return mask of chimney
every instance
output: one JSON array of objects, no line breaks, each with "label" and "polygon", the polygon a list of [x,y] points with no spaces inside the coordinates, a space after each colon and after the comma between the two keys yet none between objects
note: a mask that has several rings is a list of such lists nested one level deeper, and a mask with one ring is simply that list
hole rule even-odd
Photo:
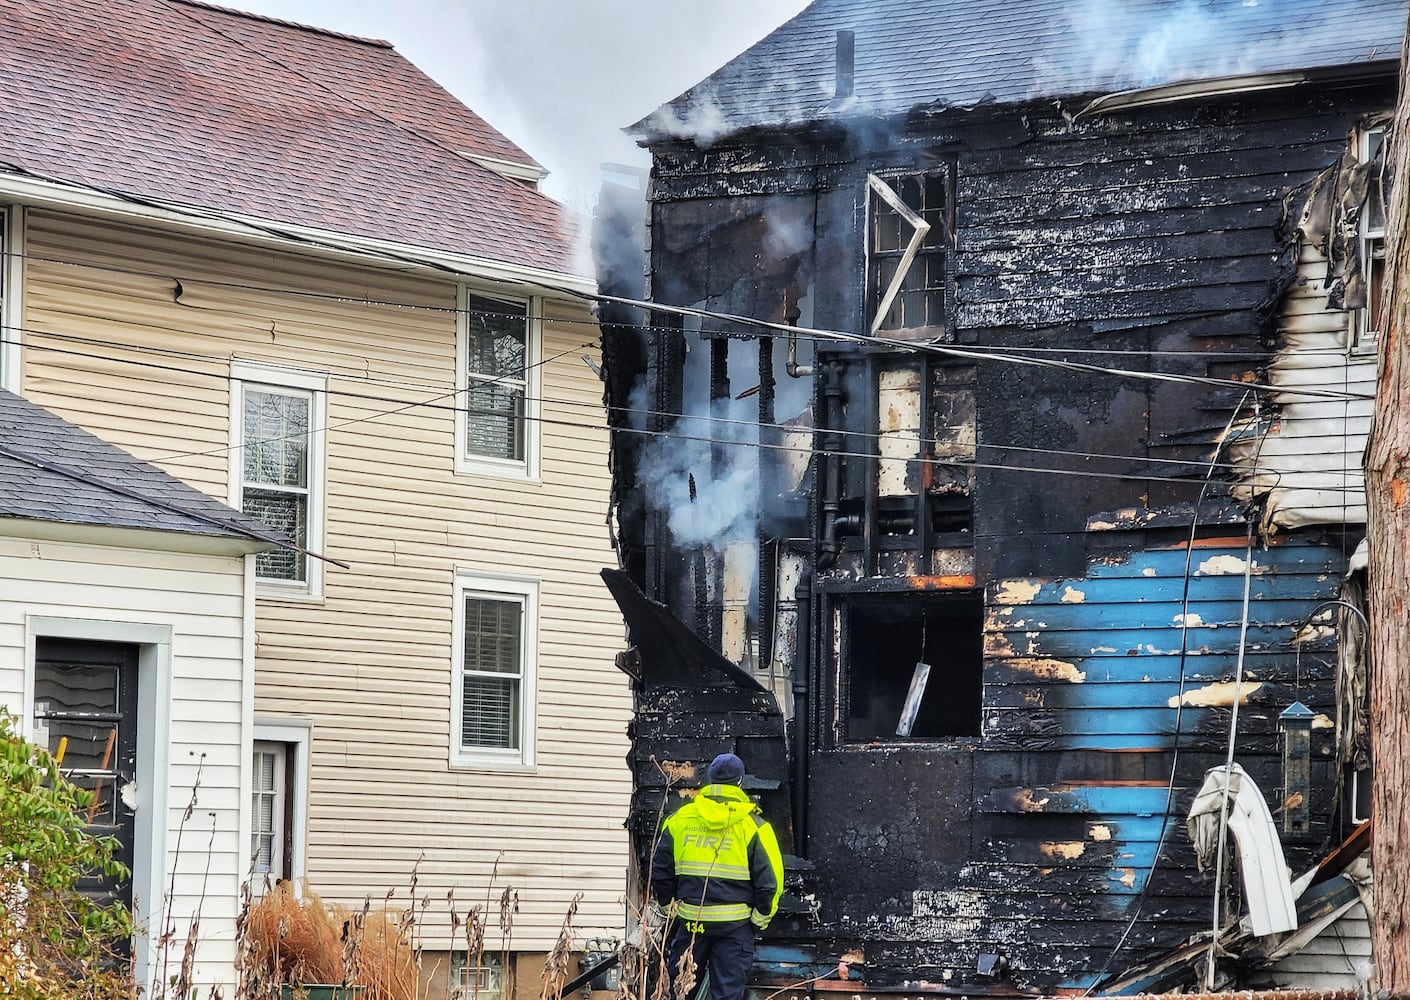
[{"label": "chimney", "polygon": [[835,77],[835,88],[834,99],[839,101],[854,96],[855,44],[855,32],[850,30],[838,30],[836,34]]}]

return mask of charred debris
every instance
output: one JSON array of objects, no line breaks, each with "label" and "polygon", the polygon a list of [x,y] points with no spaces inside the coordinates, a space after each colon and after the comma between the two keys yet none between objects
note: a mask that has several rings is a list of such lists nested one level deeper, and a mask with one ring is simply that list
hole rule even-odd
[{"label": "charred debris", "polygon": [[[1357,833],[1368,779],[1358,553],[1365,521],[1359,465],[1375,372],[1366,307],[1377,272],[1383,114],[1394,103],[1394,62],[1305,73],[1295,82],[1167,86],[1092,102],[1100,94],[887,107],[866,98],[872,22],[808,21],[811,10],[760,46],[760,64],[789,41],[825,66],[832,97],[800,112],[795,89],[747,96],[750,53],[636,129],[654,156],[648,185],[606,191],[597,231],[600,288],[654,308],[602,305],[606,393],[614,427],[614,524],[622,567],[605,575],[624,612],[632,645],[619,661],[634,683],[632,843],[642,866],[660,819],[718,751],[738,752],[789,856],[789,897],[760,952],[759,977],[780,984],[823,976],[811,989],[993,994],[1354,985],[1365,961],[1292,962],[1335,920],[1359,920]],[[1209,772],[1232,758],[1264,808],[1266,826],[1221,838],[1229,862],[1203,870],[1185,821]],[[1303,879],[1280,904],[1254,885],[1258,868]],[[712,104],[710,134],[683,118]],[[1217,893],[1220,947],[1208,948]]]}]

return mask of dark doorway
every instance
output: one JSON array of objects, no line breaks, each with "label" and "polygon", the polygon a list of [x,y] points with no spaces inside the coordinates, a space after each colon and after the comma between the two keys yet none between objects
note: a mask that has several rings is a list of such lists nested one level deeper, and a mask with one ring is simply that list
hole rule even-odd
[{"label": "dark doorway", "polygon": [[[974,590],[940,595],[896,594],[848,598],[843,607],[843,650],[846,693],[846,739],[851,743],[901,739],[924,740],[980,736],[983,685],[982,594]],[[907,697],[915,692],[908,712]],[[901,726],[903,715],[908,716],[908,725]]]},{"label": "dark doorway", "polygon": [[[85,817],[89,831],[95,835],[115,837],[119,843],[118,859],[131,871],[134,862],[135,810],[124,802],[123,790],[135,780],[137,761],[138,647],[131,644],[40,638],[36,646],[34,711],[36,738],[57,756],[64,741],[61,769],[72,782],[95,793],[95,800]],[[132,880],[106,877],[90,879],[83,889],[104,902],[119,901],[132,908]]]}]

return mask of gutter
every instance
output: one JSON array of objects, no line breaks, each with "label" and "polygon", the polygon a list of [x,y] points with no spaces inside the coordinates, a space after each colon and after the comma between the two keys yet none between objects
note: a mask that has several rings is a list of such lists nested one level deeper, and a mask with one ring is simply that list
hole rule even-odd
[{"label": "gutter", "polygon": [[1074,121],[1092,115],[1200,100],[1290,88],[1313,82],[1348,82],[1384,76],[1393,77],[1398,73],[1399,60],[1380,60],[1326,69],[1238,75],[1188,81],[1116,92],[1094,99],[1074,116]]},{"label": "gutter", "polygon": [[598,286],[593,278],[380,239],[361,237],[295,224],[271,221],[218,210],[160,202],[135,196],[132,200],[91,187],[0,170],[0,201],[28,206],[68,211],[96,217],[146,223],[204,235],[215,235],[254,246],[288,251],[344,262],[385,267],[412,272],[507,283],[529,287],[531,291],[550,297],[594,295]]}]

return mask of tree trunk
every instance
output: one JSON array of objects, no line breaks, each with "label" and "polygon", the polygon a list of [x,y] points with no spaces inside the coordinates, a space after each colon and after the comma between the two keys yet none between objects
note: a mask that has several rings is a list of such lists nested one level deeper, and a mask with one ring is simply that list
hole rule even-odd
[{"label": "tree trunk", "polygon": [[1373,857],[1374,879],[1373,952],[1380,988],[1398,996],[1410,996],[1410,926],[1405,905],[1410,896],[1410,717],[1410,511],[1410,299],[1410,93],[1406,83],[1407,49],[1402,49],[1400,97],[1390,141],[1394,175],[1387,211],[1386,277],[1380,322],[1380,362],[1373,423],[1365,464],[1369,544],[1370,690],[1373,753]]}]

